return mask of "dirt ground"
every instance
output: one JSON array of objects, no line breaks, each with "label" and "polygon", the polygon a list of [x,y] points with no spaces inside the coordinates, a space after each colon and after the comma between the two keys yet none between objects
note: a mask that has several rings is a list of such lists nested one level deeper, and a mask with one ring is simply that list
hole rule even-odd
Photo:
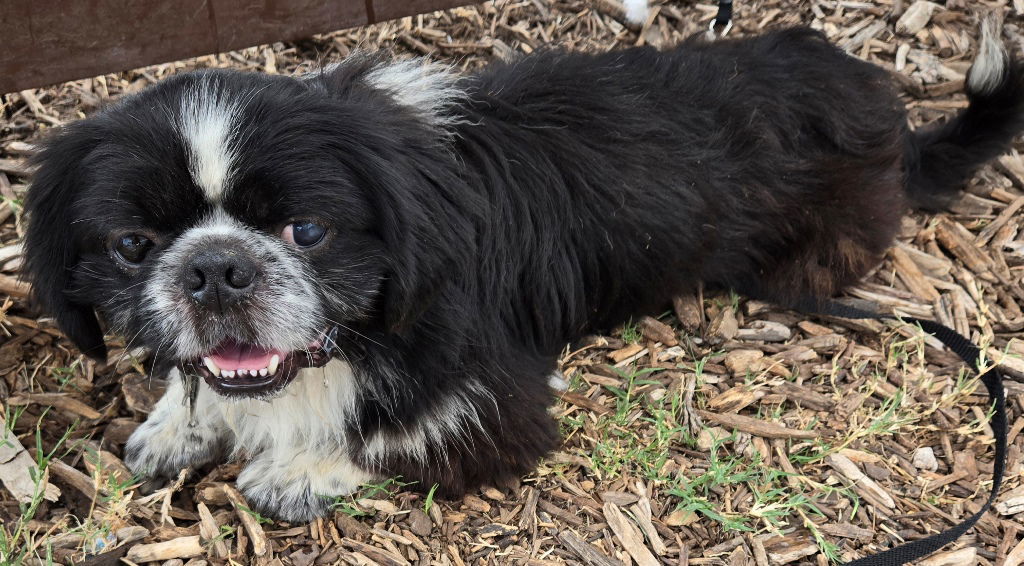
[{"label": "dirt ground", "polygon": [[[666,46],[707,28],[715,4],[675,0],[655,3],[643,29],[626,26],[617,0],[501,1],[365,27],[12,94],[0,100],[0,296],[10,295],[0,308],[0,382],[5,421],[15,434],[0,451],[0,563],[294,564],[466,564],[707,565],[824,564],[848,560],[947,528],[981,506],[991,486],[992,439],[985,393],[955,357],[909,325],[813,318],[731,295],[684,297],[659,318],[631,321],[615,333],[567,348],[562,368],[571,388],[553,408],[565,434],[565,444],[518,484],[488,487],[459,501],[436,501],[394,480],[338,500],[335,515],[309,524],[289,525],[250,514],[231,486],[239,467],[235,463],[200,471],[148,496],[137,492],[120,459],[125,440],[160,395],[160,383],[143,377],[144,352],[115,347],[107,365],[86,360],[25,301],[26,287],[16,279],[20,263],[21,203],[28,180],[25,161],[34,140],[54,127],[92,113],[106,102],[188,68],[218,66],[285,74],[311,70],[360,48],[434,57],[470,71],[492,60],[557,44],[577,49],[602,50],[640,44]],[[997,509],[927,565],[1024,564],[1022,456],[1024,415],[1024,233],[1024,161],[1015,150],[979,172],[951,212],[910,215],[883,265],[849,294],[910,315],[942,321],[982,344],[1006,367],[1010,430],[1009,464]],[[912,3],[905,0],[737,0],[734,36],[801,23],[820,29],[847,51],[893,71],[916,125],[945,117],[965,106],[962,80],[976,49],[978,15],[993,9],[1006,15],[1004,40],[1020,51],[1024,1],[948,0],[923,17],[901,19]],[[7,484],[19,479],[30,503],[18,503]],[[27,477],[25,461],[46,471]]]}]

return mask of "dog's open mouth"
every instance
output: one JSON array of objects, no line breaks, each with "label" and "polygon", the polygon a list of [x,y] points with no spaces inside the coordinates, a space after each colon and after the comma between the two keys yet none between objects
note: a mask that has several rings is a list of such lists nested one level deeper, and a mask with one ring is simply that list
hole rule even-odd
[{"label": "dog's open mouth", "polygon": [[268,394],[281,390],[293,380],[301,369],[326,365],[334,355],[337,327],[331,327],[322,332],[320,337],[301,350],[286,351],[238,341],[232,338],[226,339],[206,355],[182,363],[180,369],[187,374],[201,376],[214,391],[223,395],[251,396]]}]

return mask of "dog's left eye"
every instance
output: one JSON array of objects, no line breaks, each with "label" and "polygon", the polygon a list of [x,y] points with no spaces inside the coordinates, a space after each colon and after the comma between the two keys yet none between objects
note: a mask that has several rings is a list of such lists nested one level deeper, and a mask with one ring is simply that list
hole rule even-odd
[{"label": "dog's left eye", "polygon": [[285,227],[282,233],[282,238],[286,241],[302,248],[306,248],[314,246],[323,240],[327,231],[325,227],[312,221],[302,221],[289,224]]},{"label": "dog's left eye", "polygon": [[112,244],[112,250],[119,260],[131,266],[136,266],[142,263],[150,250],[154,244],[149,238],[139,234],[126,234],[115,239]]}]

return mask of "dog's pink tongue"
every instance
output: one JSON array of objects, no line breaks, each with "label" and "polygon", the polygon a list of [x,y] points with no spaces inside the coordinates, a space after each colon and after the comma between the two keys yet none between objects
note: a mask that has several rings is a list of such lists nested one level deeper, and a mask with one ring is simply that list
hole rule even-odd
[{"label": "dog's pink tongue", "polygon": [[279,356],[279,361],[285,357],[284,353],[278,350],[262,348],[256,345],[239,343],[230,340],[224,342],[209,356],[220,369],[232,371],[243,370],[258,370],[268,367],[272,358],[275,354]]}]

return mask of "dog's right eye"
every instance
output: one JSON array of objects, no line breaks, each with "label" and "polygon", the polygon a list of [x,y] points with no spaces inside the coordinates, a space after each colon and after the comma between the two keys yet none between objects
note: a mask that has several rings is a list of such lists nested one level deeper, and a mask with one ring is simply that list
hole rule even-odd
[{"label": "dog's right eye", "polygon": [[112,250],[117,259],[123,263],[131,267],[136,267],[143,262],[147,254],[154,244],[149,238],[139,234],[127,234],[115,238],[112,244]]}]

